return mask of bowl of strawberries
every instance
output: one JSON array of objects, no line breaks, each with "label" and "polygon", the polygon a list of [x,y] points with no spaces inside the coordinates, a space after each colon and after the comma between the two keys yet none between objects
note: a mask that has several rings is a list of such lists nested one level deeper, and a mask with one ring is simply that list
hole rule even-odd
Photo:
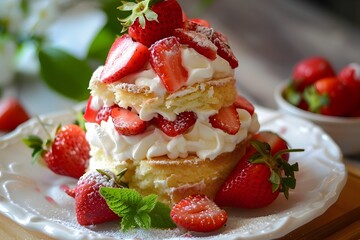
[{"label": "bowl of strawberries", "polygon": [[360,64],[355,63],[351,63],[345,66],[336,72],[331,64],[326,58],[319,56],[314,56],[300,61],[294,66],[290,80],[278,86],[275,91],[275,100],[280,111],[311,121],[324,129],[340,147],[345,156],[360,154],[360,143],[357,138],[360,134]]}]

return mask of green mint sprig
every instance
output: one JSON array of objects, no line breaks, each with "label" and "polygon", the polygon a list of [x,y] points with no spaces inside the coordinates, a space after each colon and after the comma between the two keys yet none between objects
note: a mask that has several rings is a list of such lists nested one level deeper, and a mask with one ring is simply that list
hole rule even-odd
[{"label": "green mint sprig", "polygon": [[124,232],[136,228],[148,229],[151,228],[175,228],[176,226],[170,216],[170,209],[167,205],[157,201],[157,195],[153,194],[143,197],[134,189],[120,188],[111,188],[104,187],[100,188],[100,194],[104,197],[110,209],[121,217],[121,230]]}]

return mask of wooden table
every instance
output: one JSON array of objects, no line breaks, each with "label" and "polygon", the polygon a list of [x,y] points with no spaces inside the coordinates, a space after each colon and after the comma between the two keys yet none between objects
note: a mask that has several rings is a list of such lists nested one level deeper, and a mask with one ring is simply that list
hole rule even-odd
[{"label": "wooden table", "polygon": [[[360,169],[347,164],[348,172],[348,179],[346,184],[336,203],[331,206],[325,213],[312,221],[295,230],[282,238],[280,240],[295,239],[322,239],[335,240],[342,239],[346,240],[353,239],[360,239]],[[25,229],[19,225],[0,214],[0,239],[5,240],[24,239],[29,240],[50,240],[53,239],[41,233]]]}]

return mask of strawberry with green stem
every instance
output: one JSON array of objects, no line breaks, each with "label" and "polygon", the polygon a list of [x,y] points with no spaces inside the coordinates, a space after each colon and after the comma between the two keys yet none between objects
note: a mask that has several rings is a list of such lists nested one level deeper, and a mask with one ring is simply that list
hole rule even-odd
[{"label": "strawberry with green stem", "polygon": [[307,103],[309,107],[309,111],[320,114],[324,115],[335,116],[346,116],[352,112],[355,108],[357,103],[352,96],[353,93],[351,87],[342,83],[337,77],[331,77],[327,78],[324,78],[317,81],[311,86],[307,87],[304,92],[304,98]]},{"label": "strawberry with green stem", "polygon": [[77,178],[81,177],[84,174],[89,162],[90,156],[89,152],[90,148],[85,136],[85,131],[79,126],[75,124],[70,124],[63,126],[59,125],[56,129],[55,134],[53,138],[43,125],[43,123],[39,120],[49,138],[44,141],[38,136],[30,135],[23,139],[24,143],[29,147],[33,149],[32,156],[34,161],[38,161],[45,164],[50,170],[57,174]]},{"label": "strawberry with green stem", "polygon": [[122,11],[131,11],[131,15],[124,19],[119,20],[123,27],[123,32],[128,31],[129,35],[135,40],[149,47],[154,43],[159,40],[173,35],[174,29],[183,27],[183,13],[181,7],[176,0],[144,0],[142,1],[138,0],[135,2],[122,1],[122,5],[118,8]]},{"label": "strawberry with green stem", "polygon": [[304,151],[301,149],[289,149],[284,139],[272,132],[266,131],[255,134],[250,145],[247,149],[245,154],[240,160],[236,166],[227,178],[225,182],[216,194],[214,201],[220,206],[226,206],[240,208],[261,208],[269,205],[277,198],[280,192],[283,192],[286,198],[289,198],[289,189],[294,189],[296,185],[295,172],[298,171],[298,163],[288,164],[288,152]]}]

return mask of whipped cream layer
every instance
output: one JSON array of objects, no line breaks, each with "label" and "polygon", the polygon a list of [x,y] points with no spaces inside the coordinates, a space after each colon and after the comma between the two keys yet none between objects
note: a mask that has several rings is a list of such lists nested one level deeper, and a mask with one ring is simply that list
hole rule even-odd
[{"label": "whipped cream layer", "polygon": [[[110,117],[107,122],[102,121],[101,125],[94,123],[86,123],[87,132],[86,137],[90,144],[94,156],[96,151],[101,150],[104,152],[106,161],[101,161],[106,164],[107,160],[111,166],[115,162],[119,164],[125,164],[126,160],[130,159],[136,162],[145,159],[149,159],[166,155],[171,159],[184,158],[193,153],[203,160],[207,158],[212,160],[224,152],[230,152],[234,150],[237,144],[246,139],[249,133],[253,133],[259,130],[259,123],[256,114],[251,115],[245,110],[241,109],[237,109],[241,123],[241,127],[237,134],[230,135],[219,129],[212,127],[208,120],[209,114],[204,114],[199,116],[194,126],[187,133],[173,137],[169,137],[160,130],[150,125],[144,133],[133,136],[126,136],[118,134],[114,126]],[[103,166],[92,166],[95,167],[105,167]]]},{"label": "whipped cream layer", "polygon": [[[195,50],[184,45],[181,50],[182,56],[182,63],[188,72],[188,79],[183,89],[171,94],[167,93],[165,88],[162,82],[149,63],[140,71],[129,75],[116,82],[109,84],[101,82],[100,76],[104,66],[100,66],[94,73],[89,84],[89,88],[93,97],[101,98],[105,105],[110,106],[115,103],[124,108],[129,107],[136,109],[142,119],[147,120],[152,118],[154,112],[160,113],[169,119],[174,119],[177,112],[170,109],[168,113],[166,108],[172,108],[169,106],[163,107],[166,109],[160,109],[162,105],[166,105],[165,100],[178,97],[181,93],[182,95],[191,94],[195,91],[204,90],[206,86],[201,85],[211,81],[219,80],[219,84],[223,84],[224,79],[233,80],[234,71],[226,60],[218,56],[213,61],[196,52]],[[145,95],[149,97],[148,101],[144,101],[143,106],[135,105],[129,105],[128,99],[120,94],[123,91],[131,92]],[[207,94],[213,94],[210,89]]]}]

